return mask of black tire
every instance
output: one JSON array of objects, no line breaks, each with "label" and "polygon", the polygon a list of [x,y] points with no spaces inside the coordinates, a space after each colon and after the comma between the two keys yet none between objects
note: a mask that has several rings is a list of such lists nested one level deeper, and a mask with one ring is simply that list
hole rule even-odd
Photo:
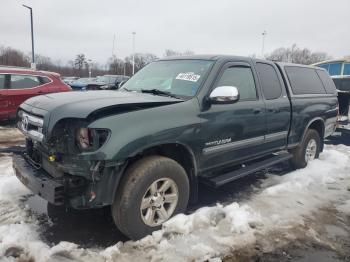
[{"label": "black tire", "polygon": [[305,159],[306,149],[308,144],[311,139],[314,139],[316,142],[316,153],[315,158],[318,158],[319,156],[322,143],[319,133],[316,130],[312,129],[308,129],[302,142],[299,146],[292,150],[291,153],[293,154],[293,158],[291,159],[291,163],[293,167],[293,168],[298,169],[303,168],[307,166],[307,163]]},{"label": "black tire", "polygon": [[134,240],[140,239],[154,231],[160,229],[162,225],[156,226],[150,226],[145,223],[142,218],[140,209],[141,201],[151,184],[160,179],[168,178],[174,181],[178,190],[178,199],[176,207],[171,216],[185,212],[186,210],[189,198],[189,181],[186,173],[183,167],[173,160],[162,156],[148,156],[132,164],[127,170],[122,180],[117,193],[116,198],[112,205],[112,215],[115,223],[119,230],[128,237]]}]

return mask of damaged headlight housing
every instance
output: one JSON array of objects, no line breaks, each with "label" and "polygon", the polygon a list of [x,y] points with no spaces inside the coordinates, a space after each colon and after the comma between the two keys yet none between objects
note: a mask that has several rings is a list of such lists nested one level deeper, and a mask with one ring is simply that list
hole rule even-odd
[{"label": "damaged headlight housing", "polygon": [[76,132],[76,143],[77,145],[81,151],[94,151],[98,149],[103,146],[107,140],[109,136],[110,132],[108,129],[102,129],[82,128],[78,128]]}]

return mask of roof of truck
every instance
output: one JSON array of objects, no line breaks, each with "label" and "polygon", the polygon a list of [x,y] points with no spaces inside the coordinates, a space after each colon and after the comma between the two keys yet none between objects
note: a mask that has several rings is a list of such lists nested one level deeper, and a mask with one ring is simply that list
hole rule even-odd
[{"label": "roof of truck", "polygon": [[[316,66],[312,65],[296,64],[296,63],[280,62],[274,62],[277,64],[282,67],[289,66],[294,66],[303,67],[316,68]],[[318,66],[317,69],[320,69]]]},{"label": "roof of truck", "polygon": [[194,59],[201,60],[211,60],[215,61],[220,59],[224,59],[247,60],[251,60],[251,58],[249,57],[238,56],[230,55],[221,55],[213,54],[209,54],[207,55],[199,55],[181,56],[167,57],[159,59],[160,60],[187,60],[191,59],[196,60]]},{"label": "roof of truck", "polygon": [[314,65],[307,65],[297,64],[293,63],[279,62],[263,59],[247,57],[242,56],[226,55],[208,54],[210,55],[198,55],[182,56],[166,57],[158,60],[161,60],[159,61],[170,60],[189,60],[191,59],[196,60],[194,59],[203,60],[211,60],[215,61],[223,59],[226,60],[232,60],[249,61],[260,62],[267,61],[265,62],[275,63],[281,66],[282,67],[289,66],[310,67],[314,68]]}]

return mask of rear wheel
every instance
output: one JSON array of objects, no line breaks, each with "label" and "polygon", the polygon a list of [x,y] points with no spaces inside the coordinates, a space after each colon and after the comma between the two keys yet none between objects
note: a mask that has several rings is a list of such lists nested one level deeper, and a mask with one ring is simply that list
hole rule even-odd
[{"label": "rear wheel", "polygon": [[293,157],[292,159],[292,163],[293,167],[298,169],[306,167],[308,163],[309,162],[319,157],[319,155],[321,147],[321,143],[322,143],[318,132],[317,131],[313,129],[309,129],[306,134],[301,144],[296,148],[292,150]]},{"label": "rear wheel", "polygon": [[176,214],[185,212],[188,203],[189,195],[189,183],[187,175],[183,167],[173,160],[162,156],[149,156],[136,162],[128,168],[119,188],[117,194],[116,198],[112,206],[112,214],[116,225],[124,234],[132,239],[139,239],[148,234],[159,229],[163,223]]}]

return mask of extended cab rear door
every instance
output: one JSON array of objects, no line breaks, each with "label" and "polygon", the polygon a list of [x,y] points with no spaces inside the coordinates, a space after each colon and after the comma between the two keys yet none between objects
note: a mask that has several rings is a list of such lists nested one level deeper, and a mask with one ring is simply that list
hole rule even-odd
[{"label": "extended cab rear door", "polygon": [[255,65],[257,70],[260,84],[265,101],[266,109],[266,129],[267,131],[265,137],[266,149],[273,150],[285,148],[287,145],[288,132],[290,128],[291,118],[291,106],[290,101],[287,95],[286,87],[284,85],[281,74],[275,65],[266,61],[257,61]]}]

